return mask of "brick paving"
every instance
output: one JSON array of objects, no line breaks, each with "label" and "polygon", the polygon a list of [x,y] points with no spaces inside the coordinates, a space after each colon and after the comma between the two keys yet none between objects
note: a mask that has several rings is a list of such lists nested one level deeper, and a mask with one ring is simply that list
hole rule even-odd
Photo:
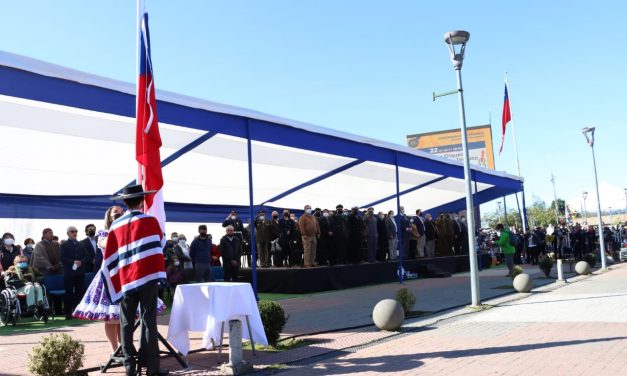
[{"label": "brick paving", "polygon": [[[428,361],[427,350],[433,348],[430,344],[451,345],[451,338],[436,335],[452,320],[460,320],[468,309],[458,309],[445,312],[441,311],[470,304],[470,292],[467,272],[443,279],[424,279],[408,281],[402,286],[411,289],[418,299],[415,309],[439,313],[426,318],[408,321],[406,327],[417,332],[409,334],[377,331],[372,325],[371,313],[375,303],[384,298],[392,298],[400,286],[394,283],[318,294],[280,301],[290,318],[284,330],[284,336],[296,335],[309,341],[311,345],[279,353],[269,353],[259,352],[254,358],[250,352],[245,352],[244,358],[250,360],[258,370],[273,365],[300,362],[305,365],[310,358],[317,362],[315,366],[307,366],[291,371],[289,367],[281,372],[319,372],[310,374],[329,374],[329,368],[338,370],[350,367],[350,373],[411,372],[409,365],[422,366]],[[26,354],[40,340],[43,333],[29,333],[0,337],[0,356],[3,360],[0,375],[26,375]],[[108,347],[104,338],[102,324],[94,323],[83,326],[60,328],[53,331],[70,333],[74,338],[81,339],[85,345],[85,368],[97,367],[107,359]],[[205,375],[218,374],[219,363],[227,360],[227,355],[218,356],[217,351],[202,350],[189,355],[188,360],[190,367],[184,371],[172,358],[162,360],[162,365],[171,369],[175,375]],[[512,282],[504,277],[505,269],[485,269],[480,274],[481,296],[483,301],[513,291],[499,288]],[[406,347],[407,353],[396,352],[378,360],[383,354],[375,356],[373,362],[366,361],[368,356],[357,358],[361,351],[350,350],[356,346],[372,343],[376,344],[362,350],[390,346],[392,350],[398,346],[391,344],[401,340],[399,347]],[[525,266],[528,273],[532,274],[536,283],[549,283],[553,280],[542,279],[537,267]],[[201,333],[192,333],[192,349],[201,349]],[[462,347],[450,351],[472,352],[476,345],[471,342],[477,338],[467,337],[469,351]],[[406,359],[405,365],[392,366],[393,369],[383,371],[385,364],[394,363],[394,359]],[[337,369],[333,362],[344,357],[353,361],[360,360],[356,368],[351,368],[351,361],[341,361],[341,367]],[[168,318],[164,317],[160,319],[160,332],[166,334]],[[502,300],[506,302],[513,296],[525,296],[529,294],[514,294],[494,300],[495,304]],[[111,368],[108,373],[114,375],[123,374],[122,368]],[[408,344],[414,336],[427,336],[416,343]],[[466,323],[471,328],[481,326],[476,323]],[[603,279],[616,272],[603,274]],[[471,315],[484,315],[492,310]],[[378,364],[373,369],[367,364]],[[342,331],[337,329],[359,327]],[[504,330],[500,322],[500,333]],[[439,352],[447,347],[440,347]],[[451,355],[446,357],[457,359]],[[429,330],[424,329],[427,324]],[[519,323],[506,323],[512,325]]]},{"label": "brick paving", "polygon": [[280,374],[305,376],[310,375],[372,375],[384,373],[388,375],[578,375],[624,375],[627,361],[624,355],[627,348],[627,265],[613,266],[611,271],[588,278],[578,278],[579,282],[566,284],[557,289],[529,294],[514,294],[491,309],[464,315],[461,309],[449,319],[425,326],[415,326],[415,332],[402,333],[391,340],[356,349],[347,348],[331,357],[310,360],[308,365],[296,367]]}]

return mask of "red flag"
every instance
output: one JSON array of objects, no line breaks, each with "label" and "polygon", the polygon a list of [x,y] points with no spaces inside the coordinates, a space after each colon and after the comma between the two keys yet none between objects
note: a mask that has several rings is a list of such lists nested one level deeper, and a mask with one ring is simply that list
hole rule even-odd
[{"label": "red flag", "polygon": [[136,159],[139,164],[138,183],[142,185],[145,190],[157,190],[154,194],[146,195],[144,201],[144,212],[157,218],[164,234],[165,232],[165,214],[162,190],[163,182],[160,153],[160,148],[162,144],[159,131],[157,114],[153,72],[151,60],[149,30],[148,25],[148,13],[143,13],[140,29],[139,73],[137,85],[137,92]]},{"label": "red flag", "polygon": [[505,137],[506,127],[508,122],[511,121],[511,111],[509,102],[508,93],[507,82],[505,83],[504,102],[502,116],[502,140],[501,145],[499,151],[499,155],[501,154],[503,147]]}]

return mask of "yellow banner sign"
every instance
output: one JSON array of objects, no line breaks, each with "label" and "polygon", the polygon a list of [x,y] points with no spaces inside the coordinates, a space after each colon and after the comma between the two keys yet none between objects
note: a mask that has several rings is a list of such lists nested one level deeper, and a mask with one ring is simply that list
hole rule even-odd
[{"label": "yellow banner sign", "polygon": [[[410,135],[407,136],[407,142],[408,146],[431,154],[461,161],[463,161],[463,154],[460,129],[442,131]],[[489,124],[467,128],[468,148],[471,163],[495,170],[491,128]]]}]

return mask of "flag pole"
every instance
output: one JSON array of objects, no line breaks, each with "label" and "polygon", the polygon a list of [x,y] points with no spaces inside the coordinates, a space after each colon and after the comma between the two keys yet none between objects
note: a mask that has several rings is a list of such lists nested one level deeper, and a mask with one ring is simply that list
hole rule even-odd
[{"label": "flag pole", "polygon": [[[515,127],[514,120],[514,116],[511,116],[511,121],[512,132],[515,150],[515,155],[517,171],[518,176],[522,176],[521,174],[517,143]],[[523,189],[522,194],[523,211],[521,213],[521,218],[524,232],[527,228],[526,217],[525,194]],[[508,73],[505,71],[505,82],[508,89],[508,99],[510,95],[508,76]],[[509,103],[510,109],[510,113],[513,114],[513,112],[511,109],[511,105],[512,101],[510,99]]]},{"label": "flag pole", "polygon": [[[141,34],[141,25],[143,14],[144,3],[143,0],[137,0],[136,3],[136,58],[136,68],[135,72],[136,82],[136,101],[135,108],[139,110],[139,99],[140,87],[139,89],[140,81],[139,77],[140,67],[140,58],[141,40],[140,42]],[[143,180],[144,172],[143,166],[138,162],[138,173],[136,181],[136,184],[143,184]],[[137,113],[136,112],[136,120],[140,114]]]}]

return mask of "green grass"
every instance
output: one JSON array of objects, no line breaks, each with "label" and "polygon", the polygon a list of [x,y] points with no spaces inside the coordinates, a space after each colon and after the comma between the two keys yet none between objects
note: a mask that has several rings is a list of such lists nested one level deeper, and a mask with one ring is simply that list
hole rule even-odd
[{"label": "green grass", "polygon": [[48,331],[52,329],[66,327],[73,327],[89,325],[98,321],[78,320],[80,319],[65,320],[65,315],[57,315],[54,319],[50,319],[46,325],[41,321],[35,321],[33,317],[20,317],[15,326],[11,325],[0,327],[0,336],[18,334],[25,334],[37,331]]},{"label": "green grass", "polygon": [[313,293],[311,294],[299,294],[277,293],[265,293],[259,292],[261,293],[258,293],[259,300],[265,300],[276,301],[296,298],[313,295]]}]

